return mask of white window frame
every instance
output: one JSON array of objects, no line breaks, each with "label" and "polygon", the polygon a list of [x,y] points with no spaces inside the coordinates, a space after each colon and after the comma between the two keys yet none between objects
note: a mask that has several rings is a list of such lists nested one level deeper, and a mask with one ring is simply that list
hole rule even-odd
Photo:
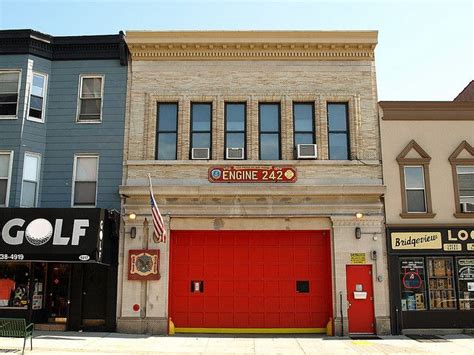
[{"label": "white window frame", "polygon": [[17,104],[16,111],[15,115],[0,115],[0,120],[3,119],[17,119],[18,117],[19,103],[20,96],[21,80],[21,76],[22,72],[21,69],[0,69],[0,74],[11,73],[18,73],[18,80],[17,99]]},{"label": "white window frame", "polygon": [[[95,208],[97,205],[97,200],[99,180],[99,158],[100,160],[99,154],[95,153],[83,153],[74,155],[73,172],[72,182],[71,203],[71,207],[76,208]],[[95,198],[94,205],[75,205],[74,202],[75,187],[76,179],[77,162],[78,158],[97,158],[96,163],[96,174],[97,178],[96,181],[96,185]]]},{"label": "white window frame", "polygon": [[[459,183],[459,175],[469,175],[474,174],[470,172],[468,173],[461,173],[459,170],[459,168],[472,168],[474,171],[474,165],[470,164],[457,164],[456,167],[456,175],[458,183],[458,188],[459,204],[461,204],[464,202],[460,200],[463,198],[465,198],[474,199],[474,196],[461,196],[460,192]],[[460,212],[463,213],[473,213],[471,212]]]},{"label": "white window frame", "polygon": [[[76,123],[83,124],[95,124],[102,123],[103,110],[104,94],[105,75],[101,74],[81,74],[79,77],[78,93],[77,98],[76,121]],[[94,78],[101,78],[101,95],[100,114],[100,118],[97,120],[88,120],[80,119],[81,100],[83,81],[85,79],[92,79]]]},{"label": "white window frame", "polygon": [[[23,184],[25,180],[24,174],[25,172],[25,166],[26,156],[30,156],[37,157],[38,159],[37,171],[37,175],[35,183],[37,183],[34,206],[31,208],[35,208],[38,207],[39,190],[40,190],[39,186],[40,186],[41,167],[41,163],[42,157],[40,153],[26,151],[24,155],[23,163],[22,178],[21,182],[20,203],[20,207],[32,207],[30,206],[26,206],[22,205],[23,190]],[[29,181],[31,180],[27,180],[25,181]]]},{"label": "white window frame", "polygon": [[[404,179],[405,189],[404,194],[405,192],[406,205],[407,213],[420,214],[424,214],[428,213],[427,198],[426,193],[425,170],[424,172],[425,167],[422,165],[406,165],[403,167]],[[407,192],[408,190],[415,191],[423,191],[424,201],[424,211],[409,211],[408,195]],[[407,178],[406,169],[408,168],[421,168],[422,176],[423,188],[408,188],[407,185]]]},{"label": "white window frame", "polygon": [[[34,71],[33,74],[33,78],[29,92],[28,100],[27,115],[27,119],[34,122],[43,123],[45,122],[45,115],[46,109],[45,111],[47,96],[48,78],[48,74]],[[36,118],[29,115],[30,113],[30,108],[32,92],[34,76],[36,75],[44,77],[43,96],[43,103],[42,110],[41,119]]]},{"label": "white window frame", "polygon": [[6,193],[5,204],[0,204],[0,207],[8,207],[9,203],[11,185],[12,175],[13,160],[14,156],[14,151],[12,150],[10,151],[0,151],[0,155],[8,155],[9,157],[9,163],[7,177],[7,184]]}]

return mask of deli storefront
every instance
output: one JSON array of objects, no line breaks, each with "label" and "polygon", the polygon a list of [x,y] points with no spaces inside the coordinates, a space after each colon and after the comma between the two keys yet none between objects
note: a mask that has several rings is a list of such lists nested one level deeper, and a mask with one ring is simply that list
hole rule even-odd
[{"label": "deli storefront", "polygon": [[392,332],[397,334],[409,329],[453,329],[474,328],[474,226],[436,227],[389,227],[387,229],[387,236],[389,259]]},{"label": "deli storefront", "polygon": [[0,213],[0,317],[24,318],[34,323],[37,329],[52,330],[92,330],[115,331],[116,322],[117,259],[119,215],[115,212],[97,208],[51,209],[31,208],[1,208]]}]

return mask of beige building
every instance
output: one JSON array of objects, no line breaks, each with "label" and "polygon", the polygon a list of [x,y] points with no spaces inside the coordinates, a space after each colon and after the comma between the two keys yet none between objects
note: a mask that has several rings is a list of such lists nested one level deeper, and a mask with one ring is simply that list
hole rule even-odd
[{"label": "beige building", "polygon": [[[346,32],[132,32],[125,37],[132,56],[129,72],[124,172],[122,193],[124,214],[137,216],[134,220],[126,218],[121,234],[118,307],[118,331],[167,333],[170,317],[177,332],[291,332],[322,333],[333,325],[336,333],[370,333],[385,334],[390,332],[387,268],[382,199],[385,189],[382,182],[374,50],[377,43],[377,31]],[[168,229],[167,243],[157,243],[154,239],[147,174],[151,174],[155,196]]]},{"label": "beige building", "polygon": [[[396,332],[432,328],[474,328],[474,106],[474,102],[457,100],[452,102],[380,102],[381,134],[384,182],[386,186],[385,201],[389,262],[392,330]],[[466,89],[463,97],[468,97]]]}]

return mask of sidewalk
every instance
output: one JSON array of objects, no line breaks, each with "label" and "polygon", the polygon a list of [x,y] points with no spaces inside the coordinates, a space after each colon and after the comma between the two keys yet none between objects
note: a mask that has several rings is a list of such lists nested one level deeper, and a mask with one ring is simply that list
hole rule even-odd
[{"label": "sidewalk", "polygon": [[[50,332],[36,332],[33,341],[33,351],[29,351],[28,344],[26,354],[65,354],[80,353],[84,355],[89,354],[144,354],[161,353],[184,354],[198,353],[205,354],[348,354],[453,354],[474,355],[474,336],[464,334],[443,336],[438,339],[417,341],[404,336],[388,336],[381,339],[353,340],[349,338],[326,337],[320,336],[240,336],[236,337],[228,335],[204,336],[189,335],[159,336],[110,333]],[[0,338],[0,353],[12,353],[15,349],[20,353],[24,339]]]}]

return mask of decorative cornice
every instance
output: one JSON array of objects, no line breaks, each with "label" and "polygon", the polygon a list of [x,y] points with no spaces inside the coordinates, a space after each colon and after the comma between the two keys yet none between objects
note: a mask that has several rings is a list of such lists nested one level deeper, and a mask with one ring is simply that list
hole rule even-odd
[{"label": "decorative cornice", "polygon": [[134,60],[374,60],[374,50],[377,43],[377,31],[334,32],[302,31],[246,31],[172,32],[133,32],[127,32],[126,40]]},{"label": "decorative cornice", "polygon": [[474,101],[380,101],[379,105],[383,112],[382,120],[386,121],[470,121],[474,120]]}]

